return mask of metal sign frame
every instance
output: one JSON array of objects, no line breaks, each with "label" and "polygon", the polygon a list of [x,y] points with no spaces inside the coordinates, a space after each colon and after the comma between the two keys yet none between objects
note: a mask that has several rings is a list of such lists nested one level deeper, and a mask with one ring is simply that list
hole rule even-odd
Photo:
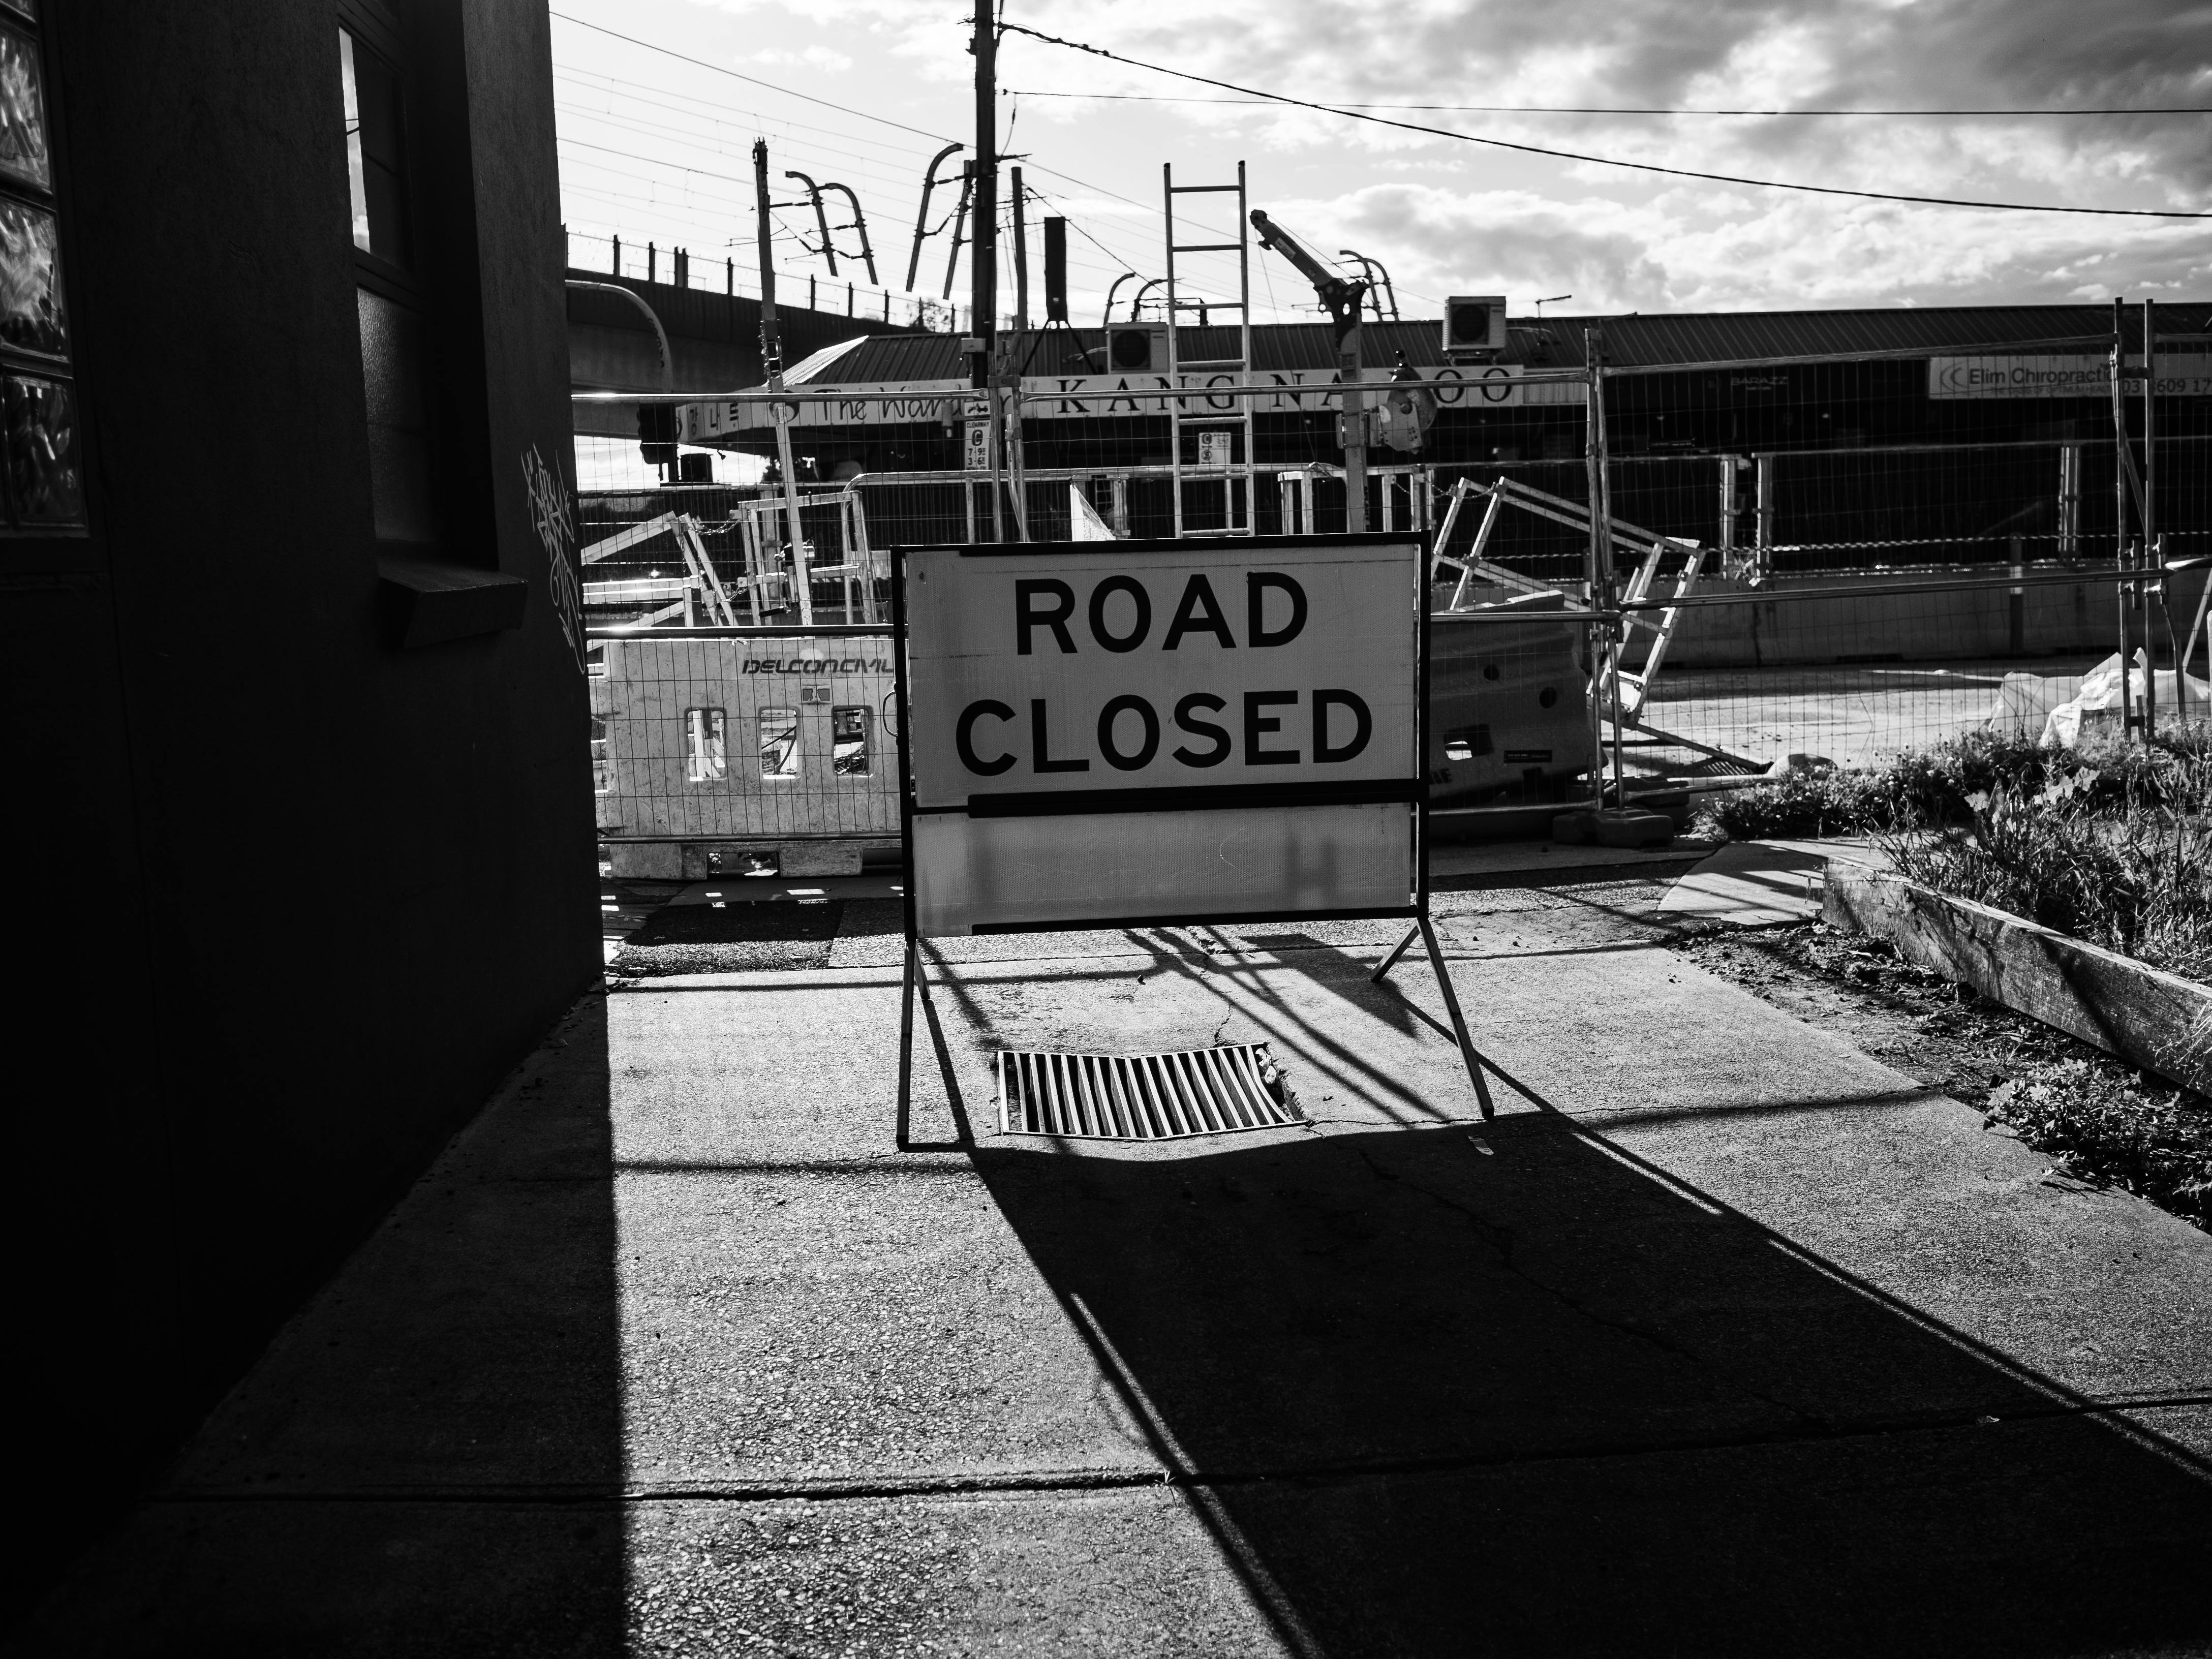
[{"label": "metal sign frame", "polygon": [[[1171,913],[1154,915],[1061,918],[980,925],[975,933],[1048,932],[1301,921],[1403,918],[1413,925],[1370,978],[1380,983],[1418,938],[1428,955],[1484,1119],[1494,1116],[1493,1102],[1430,917],[1428,807],[1426,775],[1430,645],[1429,573],[1431,549],[1426,532],[1389,532],[1237,538],[1231,540],[1176,538],[1126,539],[1111,544],[1115,556],[1133,561],[1232,551],[1240,558],[1261,559],[1273,549],[1408,546],[1413,550],[1414,738],[1409,778],[1389,781],[1405,786],[1405,805],[1412,817],[1413,890],[1408,902],[1394,905]],[[901,830],[908,860],[902,895],[903,960],[896,1133],[899,1150],[909,1150],[914,1012],[919,996],[935,1026],[922,960],[914,822],[918,811],[913,759],[916,726],[912,714],[911,634],[907,589],[909,555],[923,551],[982,558],[1048,557],[1055,546],[1091,555],[1102,550],[1099,543],[963,543],[926,549],[899,546],[890,549],[892,621],[895,641]],[[1326,786],[1289,785],[1150,789],[1142,792],[1160,798],[1157,805],[1054,808],[1055,815],[1089,816],[1103,811],[1202,811],[1234,789],[1236,806],[1285,809],[1325,805]]]}]

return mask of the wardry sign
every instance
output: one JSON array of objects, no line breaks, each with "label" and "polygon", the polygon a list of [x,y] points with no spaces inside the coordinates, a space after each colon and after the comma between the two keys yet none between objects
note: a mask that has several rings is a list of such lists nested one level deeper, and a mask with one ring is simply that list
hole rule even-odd
[{"label": "the wardry sign", "polygon": [[[966,381],[945,380],[805,388],[810,396],[780,404],[726,399],[679,405],[678,432],[684,442],[704,443],[739,432],[775,429],[776,408],[797,425],[907,424],[957,418],[969,389]],[[1025,377],[1025,418],[1034,421],[1166,416],[1172,405],[1187,414],[1221,413],[1237,410],[1245,398],[1230,395],[1240,377],[1223,372],[1177,374]],[[1444,382],[1435,393],[1442,408],[1500,408],[1545,403],[1580,404],[1584,388],[1579,382],[1528,382],[1517,364],[1478,367],[1440,366],[1416,370],[1424,380]],[[1263,372],[1248,378],[1261,392],[1252,401],[1256,414],[1334,413],[1340,408],[1340,376],[1330,369]],[[1370,368],[1362,376],[1366,384],[1380,386],[1395,370]]]},{"label": "the wardry sign", "polygon": [[902,554],[916,911],[924,934],[1074,921],[1355,911],[1407,913],[1414,894],[1414,805],[1419,793],[1420,551],[1418,541],[1389,535],[915,549]]},{"label": "the wardry sign", "polygon": [[[1929,362],[1929,396],[1934,399],[2039,399],[2075,398],[2110,398],[2112,384],[2111,363],[2107,355],[1996,356],[1931,357]],[[2160,353],[2157,368],[2157,394],[2162,397],[2212,397],[2212,356],[2198,353],[2185,355]],[[2130,356],[2123,385],[2129,392],[2140,395],[2142,361],[2139,354]]]}]

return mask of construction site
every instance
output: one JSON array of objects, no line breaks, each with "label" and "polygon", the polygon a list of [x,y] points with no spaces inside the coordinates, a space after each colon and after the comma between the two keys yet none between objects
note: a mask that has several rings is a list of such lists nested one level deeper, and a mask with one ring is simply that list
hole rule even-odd
[{"label": "construction site", "polygon": [[[32,1487],[60,1494],[0,1630],[7,1655],[1322,1656],[2212,1656],[2212,324],[2197,159],[2203,53],[2117,13],[2060,94],[2016,69],[2043,46],[2000,15],[1798,21],[1429,9],[1017,8],[342,0],[337,25],[221,1],[143,42],[108,10],[0,4],[0,257],[45,246],[48,307],[4,329],[0,519],[31,574],[8,588],[43,860],[112,866],[43,911],[57,952],[21,1006],[55,1058],[31,1121]],[[52,240],[82,175],[198,284],[137,332],[119,258],[70,258],[86,421]],[[234,501],[234,434],[195,404],[239,361],[265,480]],[[276,682],[289,738],[214,757],[205,722]],[[242,594],[280,659],[228,648],[220,597]],[[69,145],[16,166],[67,87]]]},{"label": "construction site", "polygon": [[[1431,561],[1430,802],[1438,832],[1480,839],[1541,834],[1563,805],[1638,798],[1686,825],[1696,796],[1809,763],[1863,767],[1977,729],[2034,736],[2107,658],[2156,665],[2176,721],[2204,705],[2212,307],[2198,305],[1649,317],[1514,318],[1505,296],[1469,297],[1427,322],[1385,316],[1382,288],[1338,277],[1297,250],[1336,323],[1233,324],[1267,240],[1296,247],[1231,185],[1238,240],[1206,248],[1237,273],[1232,297],[1190,298],[1177,285],[1174,171],[1164,169],[1163,315],[1069,325],[1064,269],[1047,258],[1040,286],[1054,320],[1000,335],[983,396],[964,380],[959,337],[924,331],[857,335],[814,350],[766,389],[707,400],[579,392],[580,428],[665,428],[663,484],[579,494],[584,597],[596,643],[594,759],[611,872],[667,875],[807,841],[880,846],[898,769],[827,758],[882,726],[890,692],[890,547],[953,542],[1268,536],[1370,529],[1420,536]],[[834,687],[743,643],[751,629],[835,629],[798,657],[875,678]],[[850,730],[798,772],[785,735],[809,704]],[[678,483],[684,461],[748,457],[775,483]],[[2075,381],[2105,369],[2105,400],[2020,395],[2022,376]],[[1370,406],[1346,428],[1344,386]]]}]

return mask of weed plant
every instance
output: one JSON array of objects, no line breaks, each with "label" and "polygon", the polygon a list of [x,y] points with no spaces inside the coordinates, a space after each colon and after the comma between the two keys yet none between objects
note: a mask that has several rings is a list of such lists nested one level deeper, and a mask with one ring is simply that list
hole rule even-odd
[{"label": "weed plant", "polygon": [[2146,746],[2110,740],[2075,750],[2043,748],[2027,740],[1978,732],[1905,756],[1881,769],[1805,771],[1724,799],[1709,811],[1708,822],[1733,837],[1870,831],[1902,874],[1950,895],[1989,904],[2175,973],[2212,982],[2212,726],[2197,726]]},{"label": "weed plant", "polygon": [[1966,817],[1916,835],[1924,826],[1903,820],[1877,838],[1899,873],[1951,896],[1984,902],[2176,974],[2212,982],[2212,750],[2203,729],[2149,748],[2107,747],[2051,763],[2039,784],[2022,777],[1966,795]]}]

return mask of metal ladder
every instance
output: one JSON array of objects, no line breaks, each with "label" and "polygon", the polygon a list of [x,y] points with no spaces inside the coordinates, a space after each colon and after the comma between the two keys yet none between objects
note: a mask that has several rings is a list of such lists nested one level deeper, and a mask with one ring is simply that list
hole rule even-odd
[{"label": "metal ladder", "polygon": [[[1179,375],[1187,371],[1229,372],[1238,386],[1249,385],[1251,354],[1249,224],[1244,163],[1239,161],[1235,185],[1177,186],[1173,182],[1171,164],[1163,164],[1166,236],[1167,339],[1168,374],[1171,386],[1179,386]],[[1255,428],[1252,398],[1237,397],[1233,411],[1191,412],[1185,397],[1170,397],[1170,458],[1175,537],[1249,536],[1256,532],[1256,501],[1254,491]],[[1206,480],[1218,477],[1224,490],[1224,526],[1195,530],[1186,526],[1183,492],[1187,464],[1182,454],[1184,431],[1217,432],[1234,444],[1241,429],[1241,460],[1232,454],[1223,465],[1199,476]],[[1236,301],[1184,300],[1177,294],[1176,255],[1231,251],[1238,254],[1239,293]],[[1179,244],[1176,239],[1176,198],[1188,194],[1233,194],[1236,199],[1237,241]],[[1178,352],[1179,320],[1182,312],[1233,309],[1239,316],[1239,355],[1234,358],[1182,360]],[[1238,523],[1237,483],[1243,479],[1243,523]]]}]

